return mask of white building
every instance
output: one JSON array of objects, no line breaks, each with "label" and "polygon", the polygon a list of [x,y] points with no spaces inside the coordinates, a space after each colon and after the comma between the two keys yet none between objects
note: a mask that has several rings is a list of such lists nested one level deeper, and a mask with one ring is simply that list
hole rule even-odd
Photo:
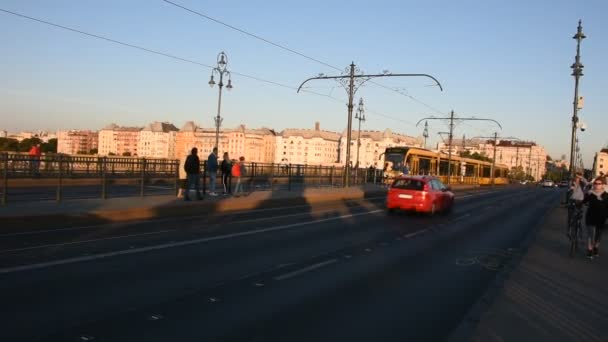
[{"label": "white building", "polygon": [[5,130],[0,130],[0,138],[7,138],[8,136],[8,132]]},{"label": "white building", "polygon": [[[423,143],[420,138],[394,133],[389,129],[382,131],[360,131],[359,164],[359,168],[367,168],[371,166],[378,168],[382,168],[384,164],[384,152],[387,147],[407,146],[412,147],[421,147]],[[353,131],[351,135],[350,161],[354,167],[357,163],[357,147],[358,131]],[[347,131],[345,130],[342,135],[340,141],[340,164],[344,166],[346,158],[346,149]]]},{"label": "white building", "polygon": [[153,122],[142,129],[139,133],[137,147],[138,156],[149,158],[163,158],[172,159],[176,157],[175,152],[176,134],[178,130],[173,124],[164,122]]},{"label": "white building", "polygon": [[78,154],[88,154],[97,149],[98,139],[98,132],[88,131],[68,130],[70,131],[61,131],[57,132],[57,153],[61,153],[73,155]]},{"label": "white building", "polygon": [[596,153],[594,159],[592,173],[593,171],[593,177],[595,177],[599,176],[600,172],[603,172],[604,176],[608,174],[608,148],[604,148],[600,150],[602,151]]},{"label": "white building", "polygon": [[142,128],[138,127],[121,127],[115,124],[110,124],[99,131],[99,155],[116,155],[121,156],[123,155],[138,156],[138,143],[139,133]]},{"label": "white building", "polygon": [[314,165],[330,166],[335,165],[338,161],[338,152],[340,137],[339,133],[320,130],[320,124],[316,121],[314,129],[286,129],[276,136],[276,150],[274,162],[280,164],[291,164]]}]

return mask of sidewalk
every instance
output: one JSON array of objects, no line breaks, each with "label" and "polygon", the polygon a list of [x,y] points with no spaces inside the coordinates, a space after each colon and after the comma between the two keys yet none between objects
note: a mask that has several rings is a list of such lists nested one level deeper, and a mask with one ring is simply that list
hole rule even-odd
[{"label": "sidewalk", "polygon": [[[478,323],[467,338],[461,340],[490,342],[495,341],[575,341],[595,342],[608,341],[608,242],[604,241],[600,253],[600,257],[589,261],[584,255],[584,246],[573,259],[568,256],[569,242],[565,236],[566,208],[557,207],[550,213],[518,265],[511,273],[502,287],[498,285],[499,291],[494,300],[485,298],[489,304],[479,311],[484,311]],[[470,317],[469,322],[474,321],[475,317]]]}]

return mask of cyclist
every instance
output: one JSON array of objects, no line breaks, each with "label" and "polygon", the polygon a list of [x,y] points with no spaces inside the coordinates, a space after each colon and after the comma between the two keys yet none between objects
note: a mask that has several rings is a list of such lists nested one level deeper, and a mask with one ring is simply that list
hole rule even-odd
[{"label": "cyclist", "polygon": [[567,194],[568,204],[568,220],[569,224],[567,234],[569,238],[573,238],[571,230],[572,229],[571,224],[574,218],[578,219],[582,219],[583,213],[582,203],[585,198],[585,189],[587,185],[587,182],[581,173],[576,173],[575,177],[571,183],[570,189]]},{"label": "cyclist", "polygon": [[599,248],[602,231],[607,218],[608,218],[608,193],[604,191],[606,180],[605,178],[596,178],[593,183],[593,189],[586,194],[583,202],[588,205],[585,221],[587,228],[588,237],[587,252],[587,257],[591,258],[599,256]]}]

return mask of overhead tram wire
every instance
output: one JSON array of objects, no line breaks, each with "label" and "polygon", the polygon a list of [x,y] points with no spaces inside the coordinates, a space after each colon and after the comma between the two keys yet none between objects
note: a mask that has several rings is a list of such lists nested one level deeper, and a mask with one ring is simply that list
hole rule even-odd
[{"label": "overhead tram wire", "polygon": [[[168,0],[161,0],[164,2],[171,5],[216,23],[266,43],[281,49],[317,63],[341,72],[343,71],[343,69],[297,51],[280,44],[271,41],[260,36],[224,22],[220,20],[172,1]],[[446,112],[437,109],[423,102],[408,94],[405,94],[397,90],[372,80],[368,82],[409,98],[414,101],[440,114],[445,114]]]},{"label": "overhead tram wire", "polygon": [[[212,66],[186,58],[140,46],[84,31],[45,20],[29,16],[23,14],[0,8],[0,12],[2,12],[28,20],[33,21],[89,37],[120,45],[126,47],[153,54],[165,57],[179,61],[211,69],[213,68]],[[254,76],[232,71],[232,74],[237,75],[260,82],[269,84],[292,90],[297,90],[297,87],[292,86],[269,80],[264,79]],[[304,92],[319,96],[328,98],[339,103],[344,103],[344,101],[329,95],[317,92],[311,90],[303,89]],[[410,123],[404,120],[376,112],[376,114],[393,120],[410,124]]]},{"label": "overhead tram wire", "polygon": [[[58,28],[101,40],[153,54],[173,59],[179,61],[211,69],[214,67],[209,65],[186,58],[140,46],[99,35],[87,32],[70,27],[58,24],[45,20],[29,16],[8,10],[0,8],[0,12],[2,12],[19,17],[40,23]],[[273,81],[268,80],[234,71],[231,73],[260,82],[266,83],[293,90],[297,90],[297,87],[292,86]],[[327,95],[309,90],[305,90],[305,92],[325,97],[329,97]]]}]

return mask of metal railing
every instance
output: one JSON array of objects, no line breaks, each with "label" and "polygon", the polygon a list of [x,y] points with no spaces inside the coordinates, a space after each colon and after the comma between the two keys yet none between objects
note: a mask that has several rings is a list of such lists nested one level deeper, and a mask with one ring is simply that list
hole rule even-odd
[{"label": "metal railing", "polygon": [[[38,158],[24,154],[8,153],[0,153],[0,172],[2,183],[1,203],[5,204],[10,200],[52,200],[61,201],[67,198],[103,198],[122,196],[145,196],[149,194],[177,194],[180,187],[185,187],[185,182],[180,179],[180,168],[184,168],[180,160],[128,157],[116,157],[78,156],[58,154],[47,154]],[[342,187],[345,183],[345,169],[341,167],[286,164],[274,164],[250,162],[245,164],[247,172],[244,177],[245,183],[251,190],[278,190],[297,191],[305,187]],[[369,169],[350,169],[349,183],[355,185],[367,183],[383,183],[383,170]],[[205,161],[201,161],[202,189],[206,190],[209,176]],[[221,176],[218,171],[216,187],[221,187]]]}]

